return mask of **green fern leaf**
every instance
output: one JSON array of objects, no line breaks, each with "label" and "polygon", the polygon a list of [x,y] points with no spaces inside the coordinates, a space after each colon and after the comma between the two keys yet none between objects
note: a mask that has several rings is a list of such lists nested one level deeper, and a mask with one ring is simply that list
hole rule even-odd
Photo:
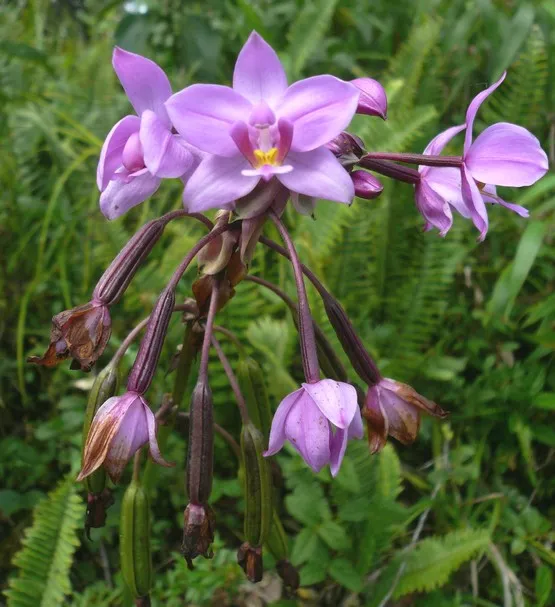
[{"label": "green fern leaf", "polygon": [[84,513],[84,506],[81,499],[77,494],[73,477],[69,476],[35,508],[33,525],[26,531],[22,549],[15,555],[13,563],[18,569],[18,574],[10,580],[9,588],[5,593],[8,599],[7,607],[50,607],[64,604],[64,597],[72,591],[69,575],[74,553],[80,542],[77,535]]}]

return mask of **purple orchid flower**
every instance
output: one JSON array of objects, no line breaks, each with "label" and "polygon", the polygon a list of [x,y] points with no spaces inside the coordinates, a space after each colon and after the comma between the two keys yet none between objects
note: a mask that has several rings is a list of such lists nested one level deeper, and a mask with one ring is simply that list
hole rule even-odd
[{"label": "purple orchid flower", "polygon": [[303,383],[302,387],[284,398],[277,409],[272,422],[268,450],[263,454],[270,457],[281,449],[285,440],[289,440],[313,471],[318,473],[328,462],[333,476],[338,473],[349,439],[354,438],[360,439],[363,435],[362,421],[355,388],[348,384],[328,379],[324,379],[314,383]]},{"label": "purple orchid flower", "polygon": [[121,396],[109,398],[98,410],[91,424],[84,449],[83,466],[77,480],[82,480],[101,466],[105,468],[112,481],[117,483],[128,462],[138,449],[148,442],[150,455],[155,462],[164,466],[172,466],[161,456],[156,437],[156,420],[154,415],[143,397],[135,392],[128,392]]},{"label": "purple orchid flower", "polygon": [[185,187],[184,202],[190,211],[201,211],[226,205],[249,194],[259,183],[277,179],[289,190],[308,196],[350,203],[354,195],[354,187],[348,174],[325,145],[340,133],[350,122],[356,110],[360,93],[356,86],[329,75],[322,75],[299,81],[288,87],[285,73],[276,52],[254,31],[237,57],[233,78],[233,88],[217,85],[195,84],[172,96],[165,104],[176,130],[192,145],[210,154],[200,165]]},{"label": "purple orchid flower", "polygon": [[116,47],[113,54],[113,67],[137,115],[124,116],[110,131],[103,145],[97,171],[97,185],[101,192],[100,209],[108,219],[115,219],[156,192],[163,178],[185,177],[195,168],[194,150],[180,137],[172,133],[172,127],[164,103],[172,94],[171,86],[165,73],[157,64],[146,58]]},{"label": "purple orchid flower", "polygon": [[472,138],[473,125],[478,109],[485,100],[505,80],[505,72],[498,81],[475,97],[468,107],[465,124],[450,128],[434,138],[423,153],[437,156],[454,136],[466,129],[461,169],[437,167],[419,167],[421,181],[416,187],[416,205],[427,221],[426,228],[437,227],[444,236],[452,224],[451,206],[464,216],[471,219],[480,232],[479,241],[484,239],[488,229],[488,219],[485,203],[499,204],[526,218],[530,214],[522,206],[506,202],[497,195],[495,186],[521,187],[532,185],[548,171],[548,159],[537,138],[524,128],[510,123],[497,123],[484,130],[473,143]]}]

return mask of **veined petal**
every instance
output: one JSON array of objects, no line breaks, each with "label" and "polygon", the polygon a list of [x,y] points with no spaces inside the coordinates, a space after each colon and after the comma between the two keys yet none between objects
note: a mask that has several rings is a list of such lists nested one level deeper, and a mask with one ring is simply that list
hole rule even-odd
[{"label": "veined petal", "polygon": [[283,185],[292,191],[317,198],[326,199],[348,204],[352,202],[354,195],[354,186],[350,176],[330,150],[322,147],[308,152],[291,152],[287,155],[286,162],[294,168],[291,172],[277,176]]},{"label": "veined petal", "polygon": [[201,84],[195,84],[172,96],[166,103],[166,108],[176,130],[191,144],[206,152],[223,156],[232,156],[237,154],[237,147],[229,133],[231,128],[235,122],[240,121],[248,122],[252,104],[240,94],[229,87],[219,85]]},{"label": "veined petal", "polygon": [[472,221],[480,233],[478,240],[483,241],[487,233],[489,223],[488,220],[487,212],[483,198],[474,180],[464,165],[463,165],[461,174],[462,180],[462,193],[464,202],[469,210]]},{"label": "veined petal", "polygon": [[146,110],[152,110],[169,128],[171,125],[164,104],[167,99],[171,96],[172,92],[170,83],[164,71],[154,62],[149,59],[116,47],[113,53],[112,63],[115,71],[126,93],[138,116]]},{"label": "veined petal", "polygon": [[255,104],[262,100],[267,101],[272,106],[280,98],[287,88],[287,78],[282,65],[276,53],[272,48],[257,32],[253,31],[239,54],[236,63],[233,76],[233,89],[242,95],[252,103]]},{"label": "veined petal", "polygon": [[466,126],[466,129],[464,145],[464,151],[465,155],[470,148],[472,141],[473,124],[478,110],[487,97],[497,89],[504,80],[506,76],[506,72],[504,72],[498,81],[474,97],[467,110],[465,122]]},{"label": "veined petal", "polygon": [[156,431],[156,419],[148,404],[144,403],[144,411],[146,419],[149,445],[149,451],[151,458],[158,464],[167,467],[173,467],[175,464],[167,462],[162,456],[157,442]]},{"label": "veined petal", "polygon": [[445,236],[451,227],[453,220],[450,208],[446,201],[428,185],[424,176],[415,188],[415,195],[416,205],[418,210],[429,224],[437,228],[441,236]]},{"label": "veined petal", "polygon": [[133,178],[127,182],[118,180],[111,181],[100,197],[100,208],[105,217],[111,220],[115,219],[142,202],[154,194],[160,185],[161,179],[152,175],[146,171],[140,175]]},{"label": "veined petal", "polygon": [[285,431],[285,425],[288,415],[292,408],[304,394],[304,390],[301,388],[286,396],[281,402],[274,415],[271,426],[268,449],[264,452],[264,456],[271,456],[278,452],[282,447],[286,438]]},{"label": "veined petal", "polygon": [[232,157],[225,157],[212,155],[205,158],[187,182],[183,195],[183,201],[186,208],[191,212],[199,212],[214,208],[219,208],[226,204],[231,203],[252,191],[260,180],[260,177],[254,176],[249,177],[242,174],[241,171],[251,168],[250,164],[240,153]]},{"label": "veined petal", "polygon": [[310,396],[316,405],[329,421],[339,428],[348,428],[358,408],[356,389],[349,384],[329,379],[324,379],[314,383],[302,383],[304,389]]},{"label": "veined petal", "polygon": [[339,471],[346,450],[348,439],[348,430],[339,428],[336,432],[330,439],[330,471],[333,477],[335,477]]},{"label": "veined petal", "polygon": [[[440,155],[444,147],[458,134],[466,128],[464,124],[449,128],[439,134],[429,142],[423,153],[425,155]],[[421,171],[431,168],[422,166],[418,168]]]},{"label": "veined petal", "polygon": [[132,134],[139,131],[140,125],[140,119],[136,116],[128,115],[115,124],[107,136],[103,144],[97,169],[97,186],[101,192],[105,190],[116,170],[121,166],[123,150],[127,141]]},{"label": "veined petal", "polygon": [[288,88],[277,111],[279,117],[288,119],[294,125],[294,129],[291,149],[300,152],[306,152],[327,144],[347,127],[356,111],[360,92],[356,86],[329,75],[320,75],[296,82]]},{"label": "veined petal", "polygon": [[193,157],[186,147],[180,144],[179,139],[153,111],[146,110],[141,117],[140,138],[144,153],[144,163],[152,175],[163,178],[175,178],[185,174],[193,163]]},{"label": "veined petal", "polygon": [[484,130],[476,139],[466,154],[465,163],[472,176],[477,180],[484,183],[506,186],[518,187],[532,185],[548,171],[548,159],[537,138],[524,128],[510,123],[497,123]]}]

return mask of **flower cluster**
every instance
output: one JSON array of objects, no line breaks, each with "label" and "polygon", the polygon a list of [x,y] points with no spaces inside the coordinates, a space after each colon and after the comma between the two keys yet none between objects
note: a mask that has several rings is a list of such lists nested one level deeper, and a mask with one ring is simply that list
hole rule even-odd
[{"label": "flower cluster", "polygon": [[[286,542],[269,536],[284,533],[275,509],[268,461],[288,441],[315,473],[329,465],[332,476],[338,474],[350,439],[362,439],[366,420],[371,454],[382,450],[389,435],[407,445],[417,438],[421,412],[442,419],[447,413],[407,385],[383,376],[341,305],[308,268],[302,264],[282,216],[288,200],[299,212],[311,214],[320,198],[350,205],[355,198],[375,199],[384,189],[376,173],[414,186],[416,208],[424,216],[426,230],[435,226],[443,237],[453,225],[452,209],[473,222],[483,240],[488,229],[487,203],[504,206],[526,218],[527,210],[501,199],[495,186],[525,186],[536,182],[547,170],[547,158],[533,134],[518,126],[501,122],[487,128],[473,141],[473,126],[479,107],[506,77],[477,95],[468,108],[465,124],[453,127],[436,136],[420,155],[366,151],[364,141],[346,131],[355,113],[387,119],[387,98],[383,87],[372,78],[358,78],[349,82],[326,74],[289,84],[278,54],[254,31],[238,55],[231,87],[211,84],[194,84],[174,94],[163,70],[152,61],[116,47],[113,67],[136,113],[122,118],[109,133],[102,148],[97,174],[101,210],[108,219],[116,218],[155,193],[163,178],[182,180],[184,207],[145,224],[132,238],[101,277],[89,303],[54,316],[50,345],[44,356],[29,360],[49,367],[71,356],[75,365],[89,371],[105,350],[111,333],[110,308],[117,303],[170,220],[189,217],[209,228],[181,261],[148,317],[131,331],[95,383],[89,402],[80,479],[87,483],[89,509],[88,528],[102,525],[110,501],[105,476],[118,483],[134,456],[133,482],[122,507],[132,509],[133,525],[126,526],[126,534],[134,533],[134,523],[148,525],[148,509],[140,483],[141,451],[144,447],[156,463],[169,467],[162,454],[168,432],[185,420],[189,431],[186,471],[188,503],[185,509],[182,551],[189,565],[200,555],[210,557],[216,516],[209,504],[212,485],[214,431],[222,434],[243,464],[245,483],[245,540],[237,556],[249,579],[257,582],[262,576],[262,545],[274,545],[278,569],[290,587],[298,583],[298,577],[287,559]],[[245,279],[276,293],[290,309],[298,331],[302,366],[297,372],[301,386],[283,399],[273,414],[260,364],[247,357],[235,333],[214,323],[217,315]],[[145,397],[155,373],[171,318],[176,310],[184,311],[185,337],[175,363],[176,379],[172,394],[154,414]],[[239,444],[215,422],[208,362],[213,347],[228,378],[238,406],[243,427]],[[259,242],[291,261],[297,293],[296,301],[264,278],[247,274],[250,259]],[[356,388],[324,332],[312,319],[304,281],[308,277],[321,297],[329,321],[353,370],[367,389]],[[146,326],[123,396],[117,396],[117,371],[128,348]],[[176,287],[193,260],[198,260],[199,275],[192,287],[194,299],[176,304]],[[194,358],[200,353],[200,366],[188,413],[179,411]],[[239,345],[240,363],[235,372],[215,337],[219,331]],[[462,156],[442,156],[446,144],[465,130]],[[262,235],[265,222],[272,222],[283,240],[284,247]],[[138,584],[131,574],[134,591],[142,597],[150,581]],[[214,222],[201,212],[219,208]],[[133,562],[126,559],[125,570],[133,572]],[[169,431],[157,433],[161,422]]]}]

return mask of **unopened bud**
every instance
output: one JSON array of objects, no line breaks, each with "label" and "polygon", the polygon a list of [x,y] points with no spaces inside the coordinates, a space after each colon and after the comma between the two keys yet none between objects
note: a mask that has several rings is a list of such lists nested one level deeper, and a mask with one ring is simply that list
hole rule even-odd
[{"label": "unopened bud", "polygon": [[327,316],[341,344],[355,371],[366,385],[373,386],[382,378],[377,367],[354,328],[346,313],[338,301],[329,295],[323,298],[323,300]]},{"label": "unopened bud", "polygon": [[245,573],[248,580],[253,583],[261,582],[263,575],[263,562],[262,549],[259,547],[252,547],[247,541],[239,547],[237,554],[237,561],[239,565]]},{"label": "unopened bud", "polygon": [[298,570],[287,560],[283,560],[276,563],[276,569],[284,584],[289,590],[294,591],[298,589],[300,584],[300,576]]},{"label": "unopened bud", "polygon": [[104,273],[98,282],[93,293],[93,298],[109,306],[116,303],[125,291],[141,264],[151,251],[163,232],[168,222],[162,219],[157,219],[149,222],[140,228],[126,244]]},{"label": "unopened bud", "polygon": [[148,390],[155,372],[175,303],[175,293],[173,289],[167,287],[160,295],[153,309],[144,335],[139,348],[133,367],[130,372],[127,385],[128,390],[142,395]]},{"label": "unopened bud", "polygon": [[193,569],[193,559],[198,556],[202,556],[209,559],[213,557],[213,553],[211,549],[211,545],[214,539],[215,523],[214,513],[208,505],[201,505],[189,503],[184,512],[184,528],[181,552],[186,560],[189,569]]},{"label": "unopened bud", "polygon": [[364,115],[378,116],[385,120],[387,117],[387,99],[385,91],[382,85],[377,81],[371,78],[364,77],[355,79],[350,82],[360,90],[359,102],[356,113]]},{"label": "unopened bud", "polygon": [[245,485],[245,508],[244,531],[246,541],[252,546],[257,547],[261,546],[265,541],[271,528],[273,511],[271,473],[267,459],[263,455],[265,448],[265,442],[262,434],[251,422],[243,426],[241,433],[241,450],[244,463]]},{"label": "unopened bud", "polygon": [[213,472],[213,451],[214,431],[212,393],[209,386],[203,381],[199,381],[192,392],[189,416],[189,440],[187,460],[187,490],[189,499],[192,504],[202,505],[207,503],[211,492]]},{"label": "unopened bud", "polygon": [[144,597],[149,594],[151,588],[152,572],[150,541],[150,514],[147,494],[141,485],[136,481],[132,481],[125,492],[122,502],[120,530],[120,564],[123,577],[130,591],[134,598]]},{"label": "unopened bud", "polygon": [[370,200],[378,197],[383,192],[383,185],[376,177],[364,170],[358,170],[351,173],[351,177],[355,188],[355,194],[357,197]]},{"label": "unopened bud", "polygon": [[338,159],[345,168],[349,168],[358,163],[359,159],[363,157],[366,154],[364,142],[358,137],[347,132],[343,132],[326,145],[326,146]]},{"label": "unopened bud", "polygon": [[272,411],[266,388],[264,372],[258,362],[251,357],[243,357],[239,362],[237,366],[237,375],[241,390],[245,399],[250,419],[253,423],[262,433],[264,439],[268,440],[272,419]]}]

